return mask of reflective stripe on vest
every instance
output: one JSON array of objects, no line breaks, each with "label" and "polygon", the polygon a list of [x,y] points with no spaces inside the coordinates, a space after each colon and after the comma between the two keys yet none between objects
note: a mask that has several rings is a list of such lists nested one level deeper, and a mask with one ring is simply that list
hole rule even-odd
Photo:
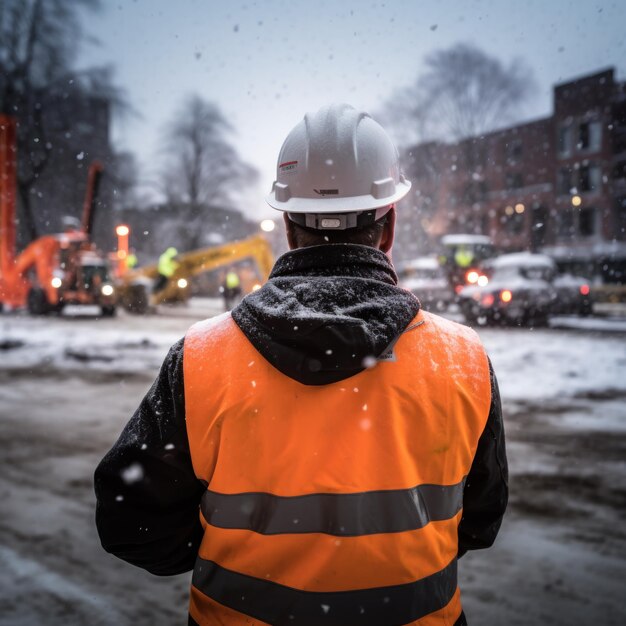
[{"label": "reflective stripe on vest", "polygon": [[395,358],[343,381],[323,386],[305,386],[277,371],[258,353],[227,314],[192,327],[186,336],[184,350],[185,399],[188,435],[195,474],[208,485],[201,504],[201,520],[205,531],[192,581],[190,613],[199,624],[322,624],[335,625],[452,624],[462,611],[456,578],[457,530],[461,515],[463,487],[491,406],[487,358],[473,330],[421,311],[394,346]]}]

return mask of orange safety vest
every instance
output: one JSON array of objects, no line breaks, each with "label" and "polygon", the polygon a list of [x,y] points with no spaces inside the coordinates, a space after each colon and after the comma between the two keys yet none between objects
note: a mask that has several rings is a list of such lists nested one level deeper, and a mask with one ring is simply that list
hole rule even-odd
[{"label": "orange safety vest", "polygon": [[190,616],[201,625],[292,624],[311,626],[452,625],[462,612],[457,579],[458,526],[461,519],[464,484],[488,417],[491,395],[487,356],[473,330],[421,311],[395,344],[390,359],[347,379],[323,386],[306,386],[279,372],[259,354],[228,314],[192,326],[184,342],[184,381],[187,429],[194,472],[208,487],[202,498],[200,518],[205,531],[192,578]]}]

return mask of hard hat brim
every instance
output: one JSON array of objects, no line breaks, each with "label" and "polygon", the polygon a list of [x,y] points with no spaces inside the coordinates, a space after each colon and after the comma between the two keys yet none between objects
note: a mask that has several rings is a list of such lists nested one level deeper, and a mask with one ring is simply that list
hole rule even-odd
[{"label": "hard hat brim", "polygon": [[285,201],[278,201],[274,191],[265,197],[265,201],[273,208],[283,212],[298,213],[314,213],[318,214],[331,213],[343,213],[372,210],[396,203],[406,195],[412,186],[409,180],[402,180],[396,184],[396,190],[393,195],[382,198],[375,198],[370,194],[343,198],[339,197],[311,198],[293,197]]}]

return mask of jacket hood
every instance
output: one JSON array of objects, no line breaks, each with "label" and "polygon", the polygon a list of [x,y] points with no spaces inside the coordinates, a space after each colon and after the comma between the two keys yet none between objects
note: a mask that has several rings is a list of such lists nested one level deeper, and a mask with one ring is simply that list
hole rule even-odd
[{"label": "jacket hood", "polygon": [[397,275],[385,253],[370,247],[351,244],[328,244],[289,251],[278,259],[266,284],[259,290],[248,295],[232,312],[233,319],[262,356],[284,374],[304,384],[321,385],[339,381],[354,375],[371,365],[399,335],[419,311],[419,302],[413,295],[397,286]]}]

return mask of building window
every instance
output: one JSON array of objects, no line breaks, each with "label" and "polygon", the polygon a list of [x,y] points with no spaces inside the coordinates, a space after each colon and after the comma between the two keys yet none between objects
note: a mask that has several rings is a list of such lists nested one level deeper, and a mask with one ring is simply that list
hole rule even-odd
[{"label": "building window", "polygon": [[598,165],[592,164],[584,164],[579,168],[578,175],[578,183],[577,187],[580,192],[591,192],[599,190],[601,183],[601,171]]},{"label": "building window", "polygon": [[481,232],[482,234],[486,234],[488,235],[490,231],[490,218],[489,214],[485,213],[481,216],[480,220],[481,224]]},{"label": "building window", "polygon": [[626,179],[626,160],[619,162],[615,164],[613,168],[612,175],[613,180]]},{"label": "building window", "polygon": [[597,120],[580,123],[578,130],[578,140],[577,147],[579,150],[592,151],[598,151],[601,146],[602,131],[601,122]]},{"label": "building window", "polygon": [[618,240],[622,240],[626,239],[626,196],[616,200],[614,208],[614,220],[616,237]]},{"label": "building window", "polygon": [[559,195],[570,195],[573,185],[572,184],[572,170],[569,168],[561,168],[558,173],[557,188]]},{"label": "building window", "polygon": [[570,239],[574,237],[576,233],[574,215],[574,211],[570,209],[560,212],[558,219],[558,233],[560,239]]},{"label": "building window", "polygon": [[588,122],[584,122],[579,125],[578,139],[577,148],[580,150],[584,150],[589,149],[590,143],[590,131]]},{"label": "building window", "polygon": [[508,163],[514,163],[519,162],[522,156],[522,141],[519,139],[514,139],[507,143],[506,144],[506,155]]},{"label": "building window", "polygon": [[564,124],[559,127],[558,132],[558,154],[562,157],[566,157],[570,155],[572,150],[572,146],[573,130],[571,124]]},{"label": "building window", "polygon": [[561,212],[558,219],[558,235],[561,240],[575,239],[581,237],[591,237],[597,234],[599,229],[597,208],[591,207],[580,207],[578,208],[570,208]]},{"label": "building window", "polygon": [[597,231],[597,212],[595,208],[587,207],[579,209],[579,234],[584,237],[593,236]]}]

